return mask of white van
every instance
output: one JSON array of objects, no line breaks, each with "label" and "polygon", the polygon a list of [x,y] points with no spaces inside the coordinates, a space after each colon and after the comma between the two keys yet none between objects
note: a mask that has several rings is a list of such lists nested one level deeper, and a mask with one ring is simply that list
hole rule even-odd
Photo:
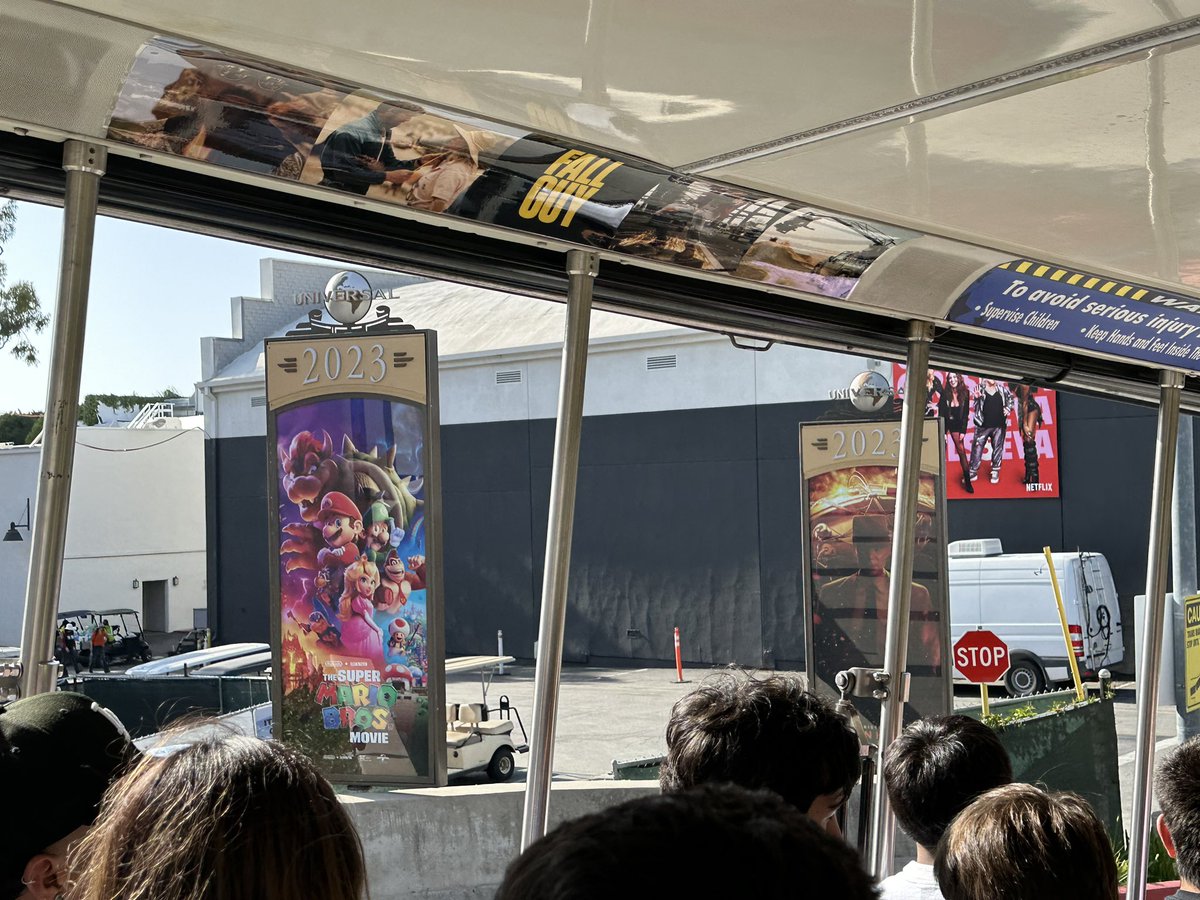
[{"label": "white van", "polygon": [[[1009,646],[1011,666],[1003,682],[1010,694],[1022,696],[1046,689],[1048,683],[1069,681],[1071,676],[1047,562],[1043,553],[1004,554],[999,539],[955,541],[948,547],[951,638],[953,643],[967,631],[982,628],[996,633]],[[1103,554],[1084,552],[1051,554],[1064,601],[1070,635],[1082,675],[1119,663],[1125,655],[1118,599],[1108,564]]]}]

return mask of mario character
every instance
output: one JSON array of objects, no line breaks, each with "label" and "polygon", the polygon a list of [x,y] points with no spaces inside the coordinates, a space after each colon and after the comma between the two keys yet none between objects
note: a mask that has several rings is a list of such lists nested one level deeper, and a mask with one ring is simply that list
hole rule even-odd
[{"label": "mario character", "polygon": [[364,518],[365,534],[365,547],[363,555],[378,566],[383,566],[391,549],[391,539],[395,525],[387,504],[382,501],[375,501],[369,507]]},{"label": "mario character", "polygon": [[340,492],[331,491],[322,499],[318,516],[321,533],[326,545],[317,555],[317,564],[322,568],[329,567],[346,568],[360,558],[357,543],[363,535],[362,515],[350,497]]}]

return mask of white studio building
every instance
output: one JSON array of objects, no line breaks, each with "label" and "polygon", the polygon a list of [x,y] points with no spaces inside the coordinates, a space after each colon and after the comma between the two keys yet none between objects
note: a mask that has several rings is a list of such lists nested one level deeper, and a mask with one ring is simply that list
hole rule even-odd
[{"label": "white studio building", "polygon": [[[160,406],[124,427],[79,427],[77,437],[59,608],[63,610],[131,608],[141,613],[144,630],[152,632],[180,631],[204,624],[207,606],[206,537],[204,502],[204,429],[200,417],[176,418]],[[29,530],[16,528],[22,539],[0,541],[0,645],[19,644],[29,567]],[[5,513],[4,525],[24,518],[27,500],[34,511],[40,472],[41,446],[0,447],[0,513]]]},{"label": "white studio building", "polygon": [[[700,623],[689,635],[693,657],[761,663],[763,619],[798,619],[799,518],[796,422],[850,406],[830,400],[866,368],[890,373],[890,363],[782,345],[761,353],[736,348],[726,336],[596,310],[592,315],[567,658],[666,658],[678,615]],[[447,653],[495,652],[497,630],[503,629],[507,652],[530,657],[535,634],[565,307],[561,304],[464,285],[359,269],[395,317],[438,333]],[[267,639],[268,632],[267,462],[263,338],[285,334],[306,317],[337,268],[276,260],[262,260],[262,297],[232,299],[233,336],[202,341],[203,379],[198,385],[211,446],[207,461],[210,623],[219,641]],[[801,632],[780,652],[784,659],[803,658]]]}]

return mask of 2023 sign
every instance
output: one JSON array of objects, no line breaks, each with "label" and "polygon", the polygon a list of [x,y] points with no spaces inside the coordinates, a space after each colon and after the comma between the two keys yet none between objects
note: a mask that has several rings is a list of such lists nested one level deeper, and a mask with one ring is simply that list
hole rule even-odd
[{"label": "2023 sign", "polygon": [[388,366],[384,356],[385,351],[382,343],[373,343],[365,349],[357,344],[351,344],[343,348],[336,346],[325,346],[320,351],[313,347],[305,347],[301,354],[305,373],[302,384],[308,385],[320,383],[322,378],[332,383],[344,378],[348,382],[365,380],[373,384],[381,382],[387,375]]}]

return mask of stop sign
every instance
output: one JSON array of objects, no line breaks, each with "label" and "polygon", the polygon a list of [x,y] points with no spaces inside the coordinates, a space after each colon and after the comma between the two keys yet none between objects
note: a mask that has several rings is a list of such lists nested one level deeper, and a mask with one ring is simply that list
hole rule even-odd
[{"label": "stop sign", "polygon": [[990,631],[978,630],[966,632],[954,645],[953,650],[954,666],[965,679],[972,683],[988,683],[1000,680],[1009,668],[1010,663],[1007,645],[1000,638]]}]

